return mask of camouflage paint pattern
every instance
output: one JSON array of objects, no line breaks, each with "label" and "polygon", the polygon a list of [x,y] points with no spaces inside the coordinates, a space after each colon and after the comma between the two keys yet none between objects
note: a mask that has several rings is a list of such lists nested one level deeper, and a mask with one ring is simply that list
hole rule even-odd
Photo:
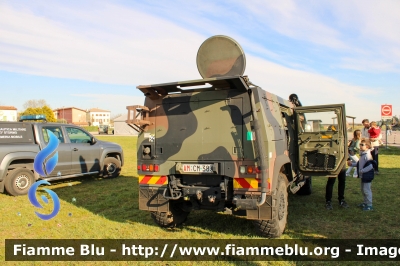
[{"label": "camouflage paint pattern", "polygon": [[[218,163],[218,175],[222,175],[232,178],[261,178],[260,173],[248,174],[239,173],[239,166],[253,166],[257,164],[256,154],[254,150],[254,141],[247,140],[247,135],[252,134],[251,125],[251,110],[248,93],[249,87],[244,77],[224,77],[191,82],[168,84],[162,84],[137,87],[147,94],[145,105],[149,110],[148,120],[150,124],[146,127],[146,131],[141,132],[138,137],[138,165],[151,163],[159,165],[159,171],[155,175],[171,175],[180,174],[177,164],[188,163],[194,164],[209,163]],[[281,107],[288,111],[292,106],[290,102],[259,88],[252,88],[255,94],[258,119],[263,122],[263,131],[264,148],[267,152],[269,192],[276,186],[275,181],[284,164],[291,163],[288,154],[287,139]],[[176,91],[177,86],[200,84],[210,83],[213,89],[200,89],[186,92],[167,94]],[[152,154],[145,160],[143,153],[143,146],[149,146]],[[260,190],[258,185],[258,189],[239,189],[238,193]],[[139,168],[139,176],[152,174]]]},{"label": "camouflage paint pattern", "polygon": [[[299,132],[295,107],[291,102],[252,84],[247,77],[243,76],[245,65],[245,55],[239,44],[229,37],[219,35],[207,39],[200,48],[197,55],[197,67],[203,79],[152,85],[143,85],[136,87],[146,95],[144,106],[128,106],[128,124],[140,132],[137,141],[137,157],[140,193],[139,200],[139,209],[158,212],[169,212],[169,199],[178,204],[191,202],[198,205],[193,207],[223,211],[225,204],[231,206],[235,197],[246,200],[241,203],[247,212],[247,219],[268,220],[277,212],[275,194],[277,190],[279,177],[285,176],[286,186],[297,185],[299,178],[304,179],[298,166],[313,152],[317,154],[335,159],[335,172],[343,165],[345,156],[343,148],[346,142],[344,105],[335,107],[341,115],[338,119],[338,125],[341,130],[334,138],[321,140],[320,132]],[[266,177],[267,183],[265,204],[254,208],[253,203],[247,204],[261,195],[261,176]],[[187,165],[207,165],[212,168],[212,172],[202,173],[185,171]],[[255,140],[253,115],[257,117],[260,128],[261,142]],[[264,162],[266,173],[261,173],[258,167],[261,161]],[[312,174],[312,163],[301,166]],[[255,110],[251,108],[250,93],[254,96]],[[320,175],[333,174],[325,169]],[[260,148],[265,158],[258,158]],[[304,136],[308,137],[303,145]],[[249,168],[253,173],[246,172]],[[323,153],[319,147],[324,147]]]}]

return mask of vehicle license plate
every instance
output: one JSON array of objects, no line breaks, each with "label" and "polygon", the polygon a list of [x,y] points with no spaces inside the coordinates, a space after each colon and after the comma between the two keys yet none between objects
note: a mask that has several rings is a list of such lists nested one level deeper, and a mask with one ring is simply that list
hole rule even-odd
[{"label": "vehicle license plate", "polygon": [[213,173],[213,164],[182,164],[183,172],[188,172],[205,173]]}]

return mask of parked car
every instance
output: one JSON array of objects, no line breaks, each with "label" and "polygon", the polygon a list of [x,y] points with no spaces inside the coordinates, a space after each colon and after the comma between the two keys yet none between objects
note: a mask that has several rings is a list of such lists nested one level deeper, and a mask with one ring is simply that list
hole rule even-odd
[{"label": "parked car", "polygon": [[[44,179],[49,181],[88,175],[98,175],[104,177],[115,177],[119,176],[124,160],[122,147],[114,143],[99,140],[83,129],[77,126],[66,124],[39,122],[0,122],[0,192],[6,191],[13,196],[27,194],[30,187],[39,179]],[[48,174],[46,170],[46,176],[41,176],[34,169],[34,161],[38,152],[47,147],[50,142],[48,133],[49,131],[55,135],[59,142],[56,150],[58,154],[58,159],[54,169]],[[47,158],[43,163],[46,165],[51,160]]]},{"label": "parked car", "polygon": [[107,125],[99,125],[98,130],[98,134],[108,134],[109,130],[109,126]]}]

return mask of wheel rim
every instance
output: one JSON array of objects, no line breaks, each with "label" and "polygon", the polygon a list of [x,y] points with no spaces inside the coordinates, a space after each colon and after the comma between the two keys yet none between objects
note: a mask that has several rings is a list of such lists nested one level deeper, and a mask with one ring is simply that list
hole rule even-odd
[{"label": "wheel rim", "polygon": [[28,176],[25,174],[21,174],[23,175],[20,175],[16,178],[15,183],[16,188],[20,189],[18,190],[23,190],[30,186],[30,180]]},{"label": "wheel rim", "polygon": [[106,169],[109,174],[111,174],[115,173],[117,168],[115,164],[114,163],[110,163],[108,164]]},{"label": "wheel rim", "polygon": [[278,215],[278,219],[281,220],[284,218],[285,212],[285,198],[283,194],[281,194],[279,200],[279,206]]}]

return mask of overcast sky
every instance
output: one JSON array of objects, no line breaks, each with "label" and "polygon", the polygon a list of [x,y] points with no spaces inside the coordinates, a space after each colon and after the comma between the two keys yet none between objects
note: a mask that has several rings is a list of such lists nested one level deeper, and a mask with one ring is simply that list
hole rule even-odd
[{"label": "overcast sky", "polygon": [[212,35],[227,35],[239,42],[246,53],[246,73],[251,81],[266,90],[287,99],[291,93],[297,93],[303,105],[316,105],[334,103],[346,103],[347,115],[357,117],[357,123],[366,118],[379,121],[381,104],[393,104],[394,115],[400,115],[400,0],[377,0],[294,1],[290,0],[272,1],[243,0],[215,1],[208,0],[196,1],[45,1],[0,0],[0,105],[12,105],[22,112],[22,105],[29,99],[45,99],[53,109],[72,106],[84,109],[96,107],[109,110],[114,114],[126,112],[126,105],[143,104],[143,95],[135,86],[141,85],[197,79],[201,78],[196,67],[196,53],[203,41]]}]

